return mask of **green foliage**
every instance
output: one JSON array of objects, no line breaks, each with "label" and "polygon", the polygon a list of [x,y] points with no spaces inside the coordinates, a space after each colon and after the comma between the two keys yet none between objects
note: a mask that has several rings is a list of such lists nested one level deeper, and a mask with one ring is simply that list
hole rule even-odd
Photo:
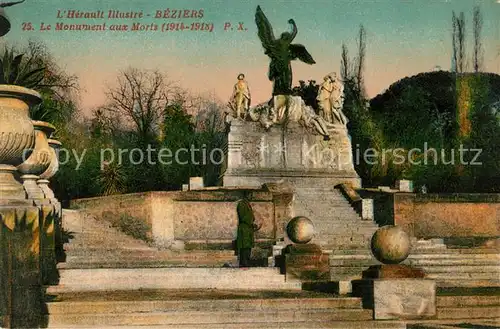
[{"label": "green foliage", "polygon": [[[500,155],[497,148],[500,144],[500,125],[491,107],[494,101],[500,99],[500,92],[492,93],[491,76],[476,74],[472,83],[473,95],[471,106],[470,118],[472,127],[470,136],[465,142],[465,148],[469,149],[482,150],[476,162],[481,163],[477,165],[471,165],[467,167],[467,189],[479,192],[500,192]],[[468,153],[467,161],[470,162],[475,155],[475,152]]]},{"label": "green foliage", "polygon": [[114,163],[104,164],[100,174],[99,181],[102,192],[102,194],[106,196],[109,195],[118,194],[124,191],[126,177],[122,167],[120,165],[113,162]]},{"label": "green foliage", "polygon": [[14,55],[14,48],[10,49],[6,47],[2,59],[0,59],[0,84],[5,84],[16,85],[28,88],[37,88],[44,78],[45,67],[40,67],[32,68],[29,61],[23,61],[24,54]]},{"label": "green foliage", "polygon": [[[426,185],[429,192],[499,192],[500,158],[495,150],[500,144],[500,126],[492,107],[494,103],[500,99],[500,75],[484,73],[455,75],[449,72],[440,71],[425,73],[402,79],[389,87],[387,91],[371,100],[370,107],[372,116],[381,128],[386,144],[406,149],[417,148],[424,149],[425,143],[428,149],[435,148],[437,155],[437,165],[432,157],[427,163],[410,164],[395,170],[387,178],[387,182],[391,183],[398,179],[405,178],[414,180],[416,186]],[[458,138],[459,131],[457,113],[457,80],[463,77],[469,79],[468,90],[470,97],[467,101],[470,107],[469,114],[471,125],[471,132],[468,137]],[[475,159],[476,151],[463,151],[463,161],[460,157],[460,147],[465,150],[481,149],[481,158]],[[471,165],[472,160],[483,163],[480,165]],[[448,164],[453,159],[455,164]]]},{"label": "green foliage", "polygon": [[295,86],[292,90],[292,95],[296,96],[300,96],[304,100],[305,104],[311,107],[316,110],[318,109],[318,104],[317,97],[320,86],[316,82],[315,80],[309,80],[307,85],[303,80],[299,80],[299,86]]}]

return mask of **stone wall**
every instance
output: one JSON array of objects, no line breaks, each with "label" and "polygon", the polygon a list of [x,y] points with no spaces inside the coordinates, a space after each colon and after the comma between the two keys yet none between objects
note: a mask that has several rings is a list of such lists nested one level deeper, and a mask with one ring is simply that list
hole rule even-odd
[{"label": "stone wall", "polygon": [[[201,246],[209,244],[230,246],[236,235],[238,220],[236,210],[237,201],[242,198],[242,189],[205,189],[192,191],[153,192],[74,200],[72,206],[85,209],[85,211],[103,220],[110,220],[111,217],[126,214],[150,226],[149,234],[157,245],[169,247],[175,240],[184,244]],[[264,189],[251,189],[252,193],[250,199],[255,215],[256,221],[262,224],[261,228],[256,234],[256,239],[260,242],[273,242],[283,234],[283,222],[289,219],[284,202],[291,202],[291,191],[288,198],[283,197],[286,192],[274,192]]]},{"label": "stone wall", "polygon": [[379,225],[386,225],[393,224],[402,226],[410,234],[418,238],[493,238],[500,237],[500,194],[424,194],[384,192],[364,189],[359,191],[361,196],[374,199],[375,219]]}]

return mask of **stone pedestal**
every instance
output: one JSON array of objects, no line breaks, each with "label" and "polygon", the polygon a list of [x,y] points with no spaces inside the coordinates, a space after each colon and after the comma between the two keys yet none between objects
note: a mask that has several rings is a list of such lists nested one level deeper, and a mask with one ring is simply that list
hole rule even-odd
[{"label": "stone pedestal", "polygon": [[299,280],[303,282],[326,282],[330,280],[330,276],[329,259],[328,254],[323,253],[320,247],[314,244],[296,244],[294,245],[289,245],[283,250],[284,262],[284,270],[287,281],[292,280]]},{"label": "stone pedestal", "polygon": [[204,182],[203,177],[190,177],[189,182],[189,190],[193,190],[202,189],[204,188]]},{"label": "stone pedestal", "polygon": [[57,285],[59,278],[57,269],[56,248],[56,223],[57,219],[56,208],[51,204],[40,206],[41,211],[40,222],[40,266],[42,281],[43,285]]},{"label": "stone pedestal", "polygon": [[395,184],[395,188],[401,192],[413,193],[414,190],[413,185],[413,181],[409,180],[397,180]]},{"label": "stone pedestal", "polygon": [[367,270],[363,271],[363,279],[394,279],[405,278],[420,279],[425,278],[425,272],[421,269],[413,267],[407,265],[393,264],[382,265],[370,266]]},{"label": "stone pedestal", "polygon": [[8,201],[0,198],[0,245],[2,252],[0,252],[0,315],[1,321],[0,326],[5,328],[40,327],[39,318],[41,314],[41,307],[43,302],[40,269],[40,209],[31,205],[27,202]]},{"label": "stone pedestal", "polygon": [[373,221],[374,219],[374,204],[373,199],[362,199],[361,201],[360,199],[361,207],[361,215],[363,220],[368,220]]},{"label": "stone pedestal", "polygon": [[14,200],[12,199],[22,200],[26,198],[25,191],[22,185],[14,178],[14,174],[17,170],[16,167],[10,165],[0,164],[0,198],[5,199],[9,199]]},{"label": "stone pedestal", "polygon": [[374,320],[415,319],[420,319],[433,318],[436,314],[436,285],[434,280],[429,279],[425,279],[425,273],[420,269],[402,265],[380,265],[374,266],[363,272],[363,279],[353,282],[353,294],[363,298],[364,307],[373,309]]},{"label": "stone pedestal", "polygon": [[227,140],[225,163],[223,167],[223,186],[261,186],[263,183],[285,181],[294,186],[309,187],[332,186],[342,183],[349,183],[355,187],[360,187],[361,181],[354,169],[351,144],[346,128],[341,125],[330,130],[331,138],[325,141],[323,136],[314,133],[297,123],[291,122],[285,127],[281,125],[275,125],[266,130],[259,122],[233,120],[229,125]]}]

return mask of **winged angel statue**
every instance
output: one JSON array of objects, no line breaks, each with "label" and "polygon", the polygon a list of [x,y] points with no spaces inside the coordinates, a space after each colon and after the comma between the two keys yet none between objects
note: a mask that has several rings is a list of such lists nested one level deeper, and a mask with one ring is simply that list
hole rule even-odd
[{"label": "winged angel statue", "polygon": [[258,35],[265,50],[265,54],[270,57],[270,62],[268,76],[269,80],[273,82],[273,96],[278,95],[290,95],[292,88],[292,74],[291,61],[298,59],[308,64],[314,64],[316,63],[304,46],[300,44],[291,44],[297,33],[297,27],[293,19],[288,20],[288,23],[292,25],[292,32],[286,32],[282,33],[279,39],[275,39],[272,27],[267,18],[259,6],[257,6],[255,21],[258,28]]}]

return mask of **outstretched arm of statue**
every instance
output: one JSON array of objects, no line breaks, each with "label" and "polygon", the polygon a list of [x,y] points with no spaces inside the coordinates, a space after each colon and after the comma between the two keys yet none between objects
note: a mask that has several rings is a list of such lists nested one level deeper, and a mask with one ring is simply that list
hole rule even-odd
[{"label": "outstretched arm of statue", "polygon": [[296,36],[298,31],[297,28],[295,21],[293,19],[289,19],[288,23],[292,25],[292,31],[291,36],[290,43],[293,41]]}]

